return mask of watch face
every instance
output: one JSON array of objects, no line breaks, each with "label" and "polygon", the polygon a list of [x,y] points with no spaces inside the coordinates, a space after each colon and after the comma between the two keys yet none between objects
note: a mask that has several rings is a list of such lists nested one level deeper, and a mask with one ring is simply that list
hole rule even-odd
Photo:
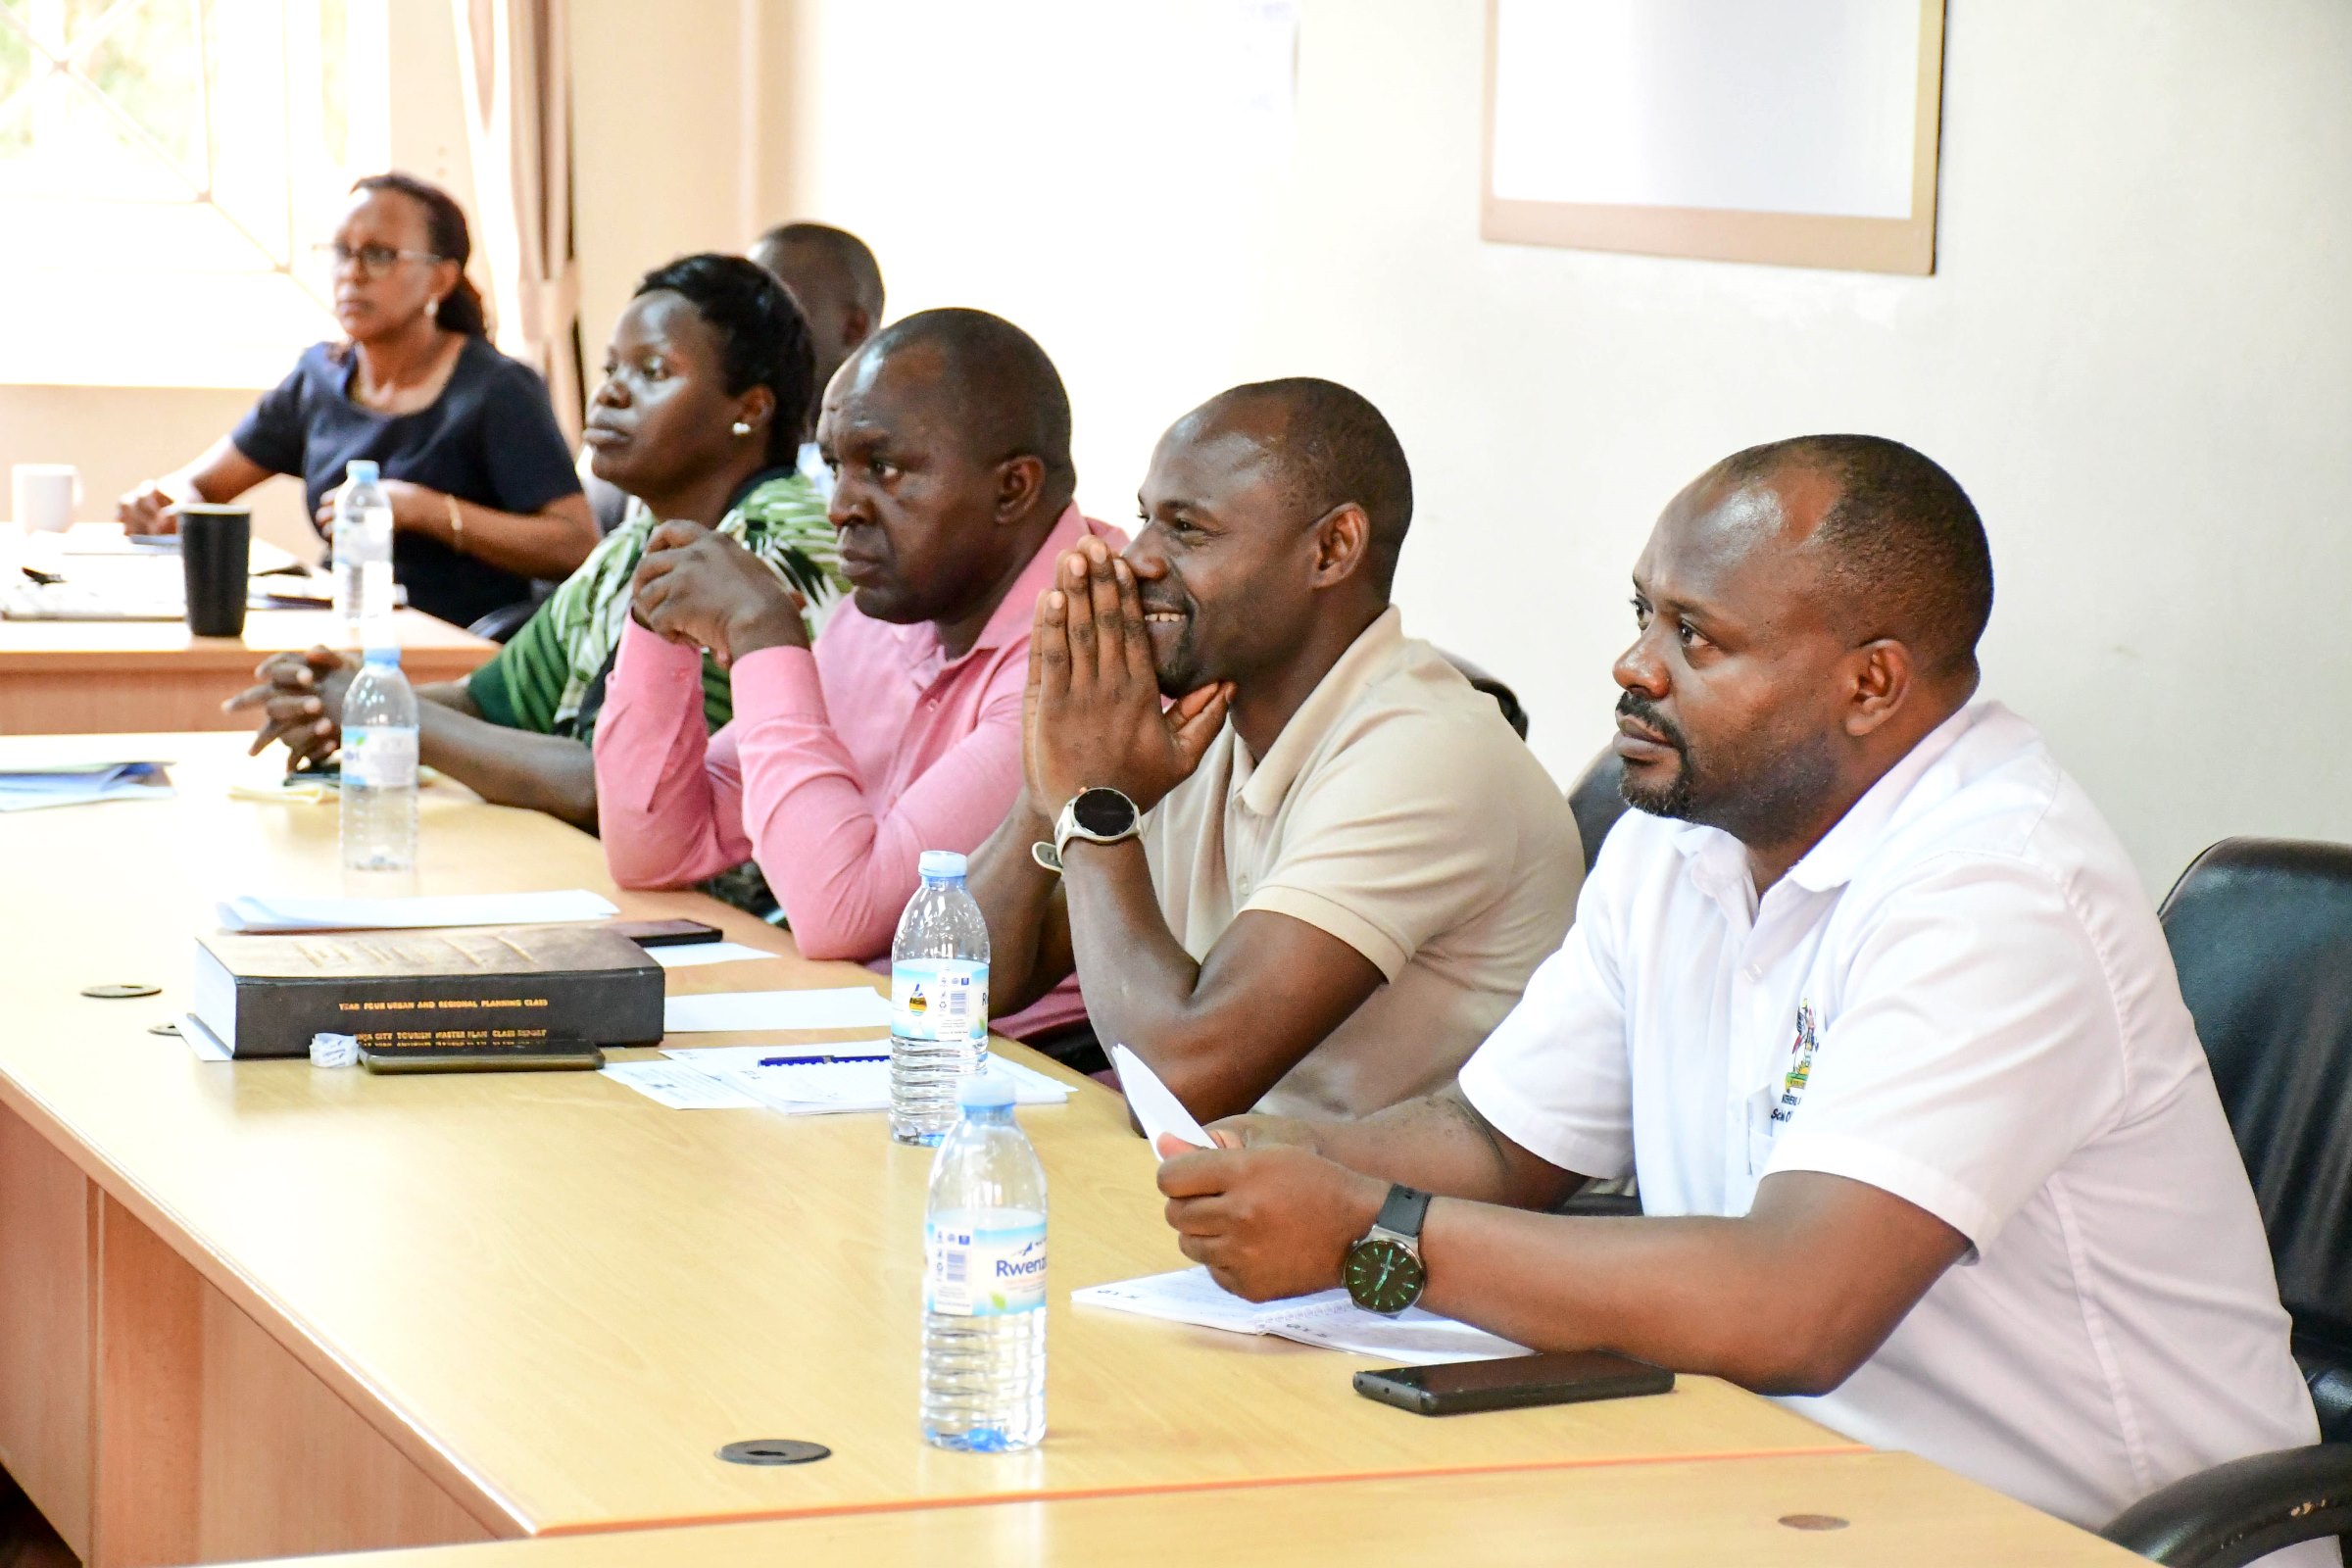
[{"label": "watch face", "polygon": [[1112,789],[1097,787],[1088,789],[1079,794],[1072,803],[1072,820],[1089,835],[1111,837],[1123,834],[1132,829],[1137,819],[1137,812],[1133,803],[1121,793]]},{"label": "watch face", "polygon": [[1418,1298],[1426,1279],[1422,1262],[1403,1243],[1377,1236],[1357,1243],[1348,1254],[1343,1280],[1351,1298],[1365,1309],[1391,1314],[1401,1312]]}]

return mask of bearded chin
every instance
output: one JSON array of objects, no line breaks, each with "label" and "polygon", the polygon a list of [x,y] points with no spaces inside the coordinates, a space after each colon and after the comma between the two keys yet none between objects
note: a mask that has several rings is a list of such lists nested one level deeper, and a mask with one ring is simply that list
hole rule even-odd
[{"label": "bearded chin", "polygon": [[1188,695],[1204,683],[1198,659],[1193,648],[1189,623],[1186,632],[1164,662],[1155,663],[1155,675],[1159,691],[1164,698],[1173,701]]},{"label": "bearded chin", "polygon": [[1619,796],[1634,809],[1664,818],[1687,820],[1691,819],[1692,796],[1690,760],[1687,753],[1678,750],[1676,766],[1671,778],[1662,783],[1638,782],[1630,772],[1620,775]]},{"label": "bearded chin", "polygon": [[1619,791],[1630,806],[1654,815],[1712,826],[1751,845],[1785,840],[1813,816],[1836,782],[1836,760],[1827,737],[1807,737],[1763,760],[1740,759],[1724,763],[1738,783],[1730,789],[1715,789],[1693,769],[1689,751],[1678,749],[1676,773],[1662,785],[1639,785],[1628,774]]}]

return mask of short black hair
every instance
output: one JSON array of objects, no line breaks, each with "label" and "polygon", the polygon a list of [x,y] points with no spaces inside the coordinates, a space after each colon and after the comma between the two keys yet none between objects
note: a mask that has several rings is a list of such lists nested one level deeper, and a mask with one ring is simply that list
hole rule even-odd
[{"label": "short black hair", "polygon": [[1212,404],[1272,403],[1284,416],[1281,434],[1270,453],[1284,473],[1286,486],[1306,518],[1319,518],[1350,501],[1361,508],[1369,520],[1374,582],[1384,595],[1390,590],[1413,512],[1412,480],[1407,457],[1392,425],[1370,401],[1349,388],[1328,379],[1299,376],[1244,384],[1219,395]]},{"label": "short black hair", "polygon": [[877,322],[882,318],[885,295],[882,275],[872,250],[855,234],[837,227],[816,222],[795,221],[772,226],[756,241],[752,249],[799,250],[811,255],[839,280],[844,297],[866,310],[870,320]]},{"label": "short black hair", "polygon": [[768,386],[777,405],[768,426],[765,458],[769,466],[793,466],[815,394],[813,346],[808,323],[789,290],[768,270],[744,257],[704,253],[681,258],[646,273],[634,293],[674,292],[685,298],[721,340],[726,390],[736,396],[760,383]]},{"label": "short black hair", "polygon": [[1791,438],[1746,449],[1717,465],[1716,473],[1737,482],[1798,466],[1834,478],[1839,494],[1813,536],[1830,558],[1836,587],[1870,627],[1869,636],[1893,636],[1914,650],[1931,672],[1946,675],[1975,672],[1977,646],[1988,622],[1995,589],[1989,547],[1979,514],[1960,484],[1944,468],[1913,448],[1891,439],[1864,434],[1822,434]]},{"label": "short black hair", "polygon": [[1071,409],[1064,385],[1052,360],[1029,334],[1001,317],[969,308],[943,308],[914,313],[877,333],[859,352],[880,359],[918,347],[939,354],[954,404],[953,416],[971,456],[988,465],[1026,455],[1036,457],[1047,469],[1051,488],[1065,498],[1076,481],[1071,452]]}]

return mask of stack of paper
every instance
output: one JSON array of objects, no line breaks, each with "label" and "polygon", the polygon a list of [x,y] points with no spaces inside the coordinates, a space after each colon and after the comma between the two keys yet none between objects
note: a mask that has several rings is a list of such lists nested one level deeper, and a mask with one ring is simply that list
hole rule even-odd
[{"label": "stack of paper", "polygon": [[288,932],[346,929],[398,929],[481,925],[556,924],[603,919],[618,912],[609,901],[584,889],[559,892],[398,898],[300,898],[243,895],[220,903],[217,913],[222,928],[239,932]]},{"label": "stack of paper", "polygon": [[87,763],[62,763],[47,767],[0,771],[0,811],[15,811],[122,800],[165,800],[174,796],[161,761],[103,761]]},{"label": "stack of paper", "polygon": [[1495,1358],[1528,1353],[1526,1348],[1470,1326],[1415,1307],[1392,1318],[1357,1307],[1343,1289],[1262,1303],[1251,1303],[1217,1287],[1204,1266],[1072,1292],[1072,1301],[1239,1333],[1265,1335],[1412,1365]]}]

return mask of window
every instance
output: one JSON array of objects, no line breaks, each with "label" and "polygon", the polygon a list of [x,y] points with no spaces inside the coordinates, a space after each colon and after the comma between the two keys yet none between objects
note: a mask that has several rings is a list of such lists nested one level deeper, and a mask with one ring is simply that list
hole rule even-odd
[{"label": "window", "polygon": [[384,167],[388,130],[383,0],[0,0],[0,288],[12,306],[0,345],[0,382],[264,388],[280,380],[301,348],[335,331],[314,244],[327,237],[352,178]]}]

